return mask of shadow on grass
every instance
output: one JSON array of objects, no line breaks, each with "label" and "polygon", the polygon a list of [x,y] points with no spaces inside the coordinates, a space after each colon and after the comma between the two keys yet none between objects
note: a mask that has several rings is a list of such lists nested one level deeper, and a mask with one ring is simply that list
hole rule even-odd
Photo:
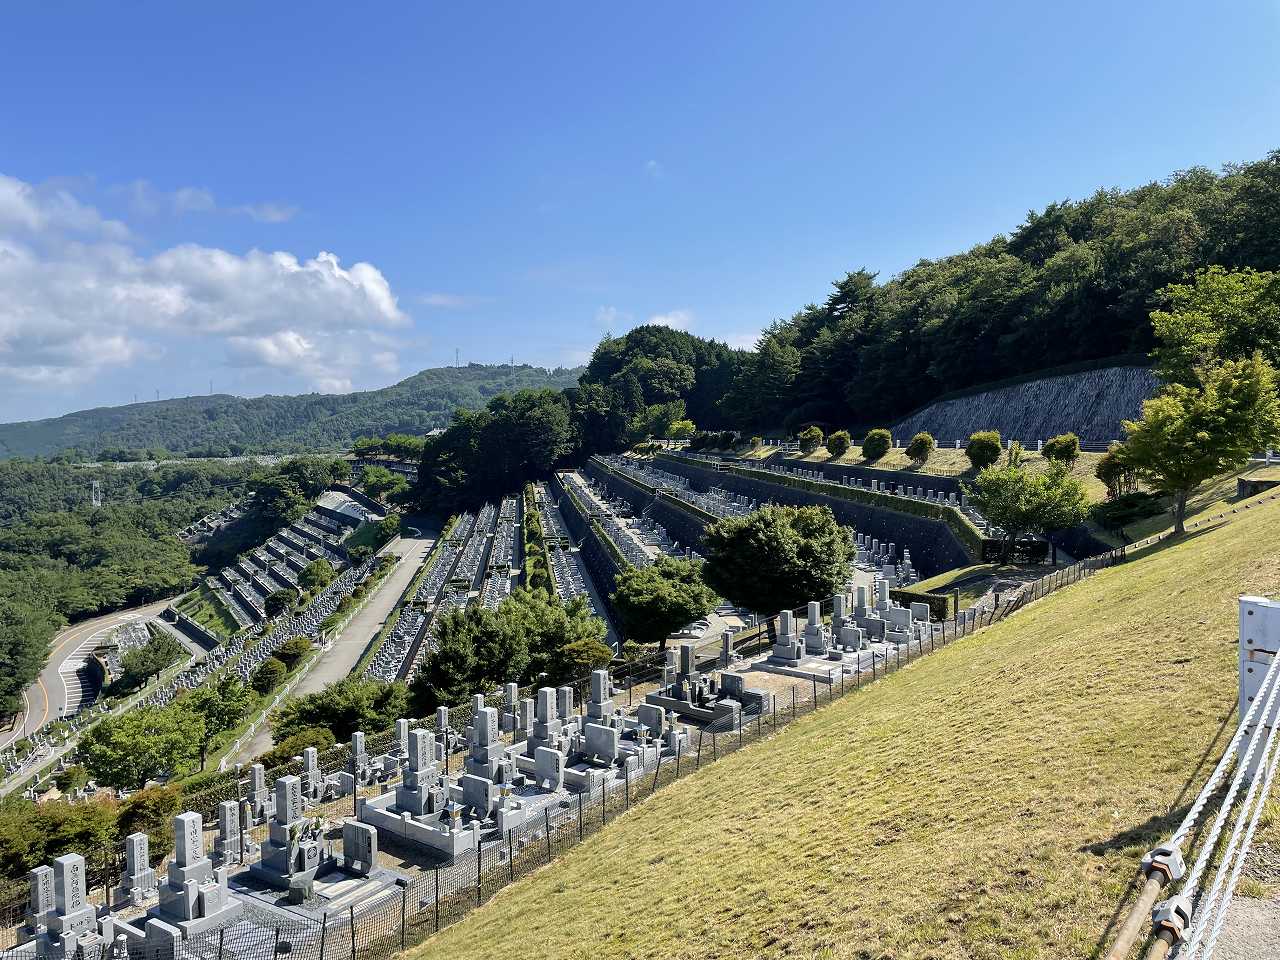
[{"label": "shadow on grass", "polygon": [[1226,517],[1212,523],[1205,521],[1201,527],[1175,536],[1171,535],[1146,546],[1138,548],[1129,547],[1124,558],[1126,562],[1144,558],[1173,547],[1188,543],[1207,533],[1217,529],[1222,523],[1226,522]]},{"label": "shadow on grass", "polygon": [[[1235,730],[1230,722],[1237,710],[1234,703],[1224,715],[1220,724],[1168,810],[1109,838],[1080,848],[1080,852],[1098,855],[1122,851],[1136,845],[1140,845],[1149,849],[1167,837],[1188,813],[1195,801],[1188,801],[1188,793],[1204,779],[1204,770],[1211,755],[1218,754],[1217,745],[1225,733],[1229,734]],[[1133,877],[1120,898],[1113,913],[1104,927],[1090,957],[1100,956],[1119,920],[1132,901],[1144,878],[1139,870],[1135,870]],[[1188,850],[1196,848],[1207,825],[1207,818],[1202,816],[1196,828],[1183,842],[1183,847]],[[1205,809],[1212,809],[1221,798],[1228,785],[1224,781],[1209,799]]]}]

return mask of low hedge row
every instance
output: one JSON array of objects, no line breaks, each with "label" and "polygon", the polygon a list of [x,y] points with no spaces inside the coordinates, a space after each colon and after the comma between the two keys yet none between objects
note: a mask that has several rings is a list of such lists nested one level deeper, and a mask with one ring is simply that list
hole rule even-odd
[{"label": "low hedge row", "polygon": [[891,588],[889,592],[890,599],[904,606],[908,606],[913,603],[925,603],[929,605],[931,613],[931,618],[935,621],[947,620],[954,616],[954,596],[950,594],[939,594],[905,588]]},{"label": "low hedge row", "polygon": [[[976,527],[958,509],[943,505],[876,492],[857,487],[849,487],[827,481],[816,481],[792,475],[725,464],[723,469],[742,476],[840,498],[896,512],[946,523],[953,530],[963,546],[973,555],[981,557],[987,543],[996,541],[988,541]],[[700,461],[670,453],[663,453],[658,456],[697,466],[704,466]]]}]

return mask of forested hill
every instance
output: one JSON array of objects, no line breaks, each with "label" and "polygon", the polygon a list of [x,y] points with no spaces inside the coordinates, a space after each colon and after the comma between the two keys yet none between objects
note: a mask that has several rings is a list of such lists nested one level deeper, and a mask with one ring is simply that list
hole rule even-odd
[{"label": "forested hill", "polygon": [[1198,270],[1211,266],[1280,270],[1280,155],[1278,151],[1254,163],[1231,166],[1220,174],[1200,167],[1178,172],[1164,181],[1126,190],[1102,189],[1081,200],[1049,203],[1011,231],[946,258],[922,261],[887,281],[860,269],[836,281],[828,298],[774,324],[735,372],[733,385],[719,405],[734,426],[768,428],[816,421],[841,426],[868,426],[889,422],[943,394],[1049,368],[1149,350],[1154,342],[1150,317],[1168,284],[1187,282]]},{"label": "forested hill", "polygon": [[397,433],[419,435],[448,424],[454,410],[461,407],[481,408],[492,395],[526,388],[574,386],[582,370],[560,368],[550,371],[538,367],[470,364],[465,366],[427,369],[384,389],[338,395],[267,396],[249,399],[226,395],[200,396],[87,410],[49,419],[0,425],[0,457],[48,456],[74,449],[91,458],[116,452],[145,450],[223,455],[247,452],[289,452],[346,446],[358,436]]}]

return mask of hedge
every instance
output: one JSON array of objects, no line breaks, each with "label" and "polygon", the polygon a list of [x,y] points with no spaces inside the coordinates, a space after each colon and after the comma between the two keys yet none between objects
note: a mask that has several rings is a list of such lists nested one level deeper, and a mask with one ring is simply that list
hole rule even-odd
[{"label": "hedge", "polygon": [[[848,487],[828,481],[816,481],[792,475],[742,467],[732,464],[723,464],[725,470],[742,476],[840,498],[896,512],[946,523],[969,552],[977,557],[982,555],[986,544],[1001,542],[987,540],[976,527],[958,509],[948,506],[869,490],[858,487]],[[700,461],[665,452],[659,456],[696,466],[703,466]]]},{"label": "hedge", "polygon": [[890,588],[889,593],[890,599],[904,606],[908,606],[913,603],[925,603],[929,605],[931,613],[931,618],[935,621],[947,620],[953,618],[954,594],[939,594],[905,588]]}]

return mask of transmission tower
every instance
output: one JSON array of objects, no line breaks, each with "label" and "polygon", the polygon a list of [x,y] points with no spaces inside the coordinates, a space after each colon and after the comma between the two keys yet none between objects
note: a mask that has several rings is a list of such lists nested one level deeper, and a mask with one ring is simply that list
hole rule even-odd
[{"label": "transmission tower", "polygon": [[102,505],[102,491],[100,481],[94,479],[91,484],[91,505],[95,508],[100,508]]}]

